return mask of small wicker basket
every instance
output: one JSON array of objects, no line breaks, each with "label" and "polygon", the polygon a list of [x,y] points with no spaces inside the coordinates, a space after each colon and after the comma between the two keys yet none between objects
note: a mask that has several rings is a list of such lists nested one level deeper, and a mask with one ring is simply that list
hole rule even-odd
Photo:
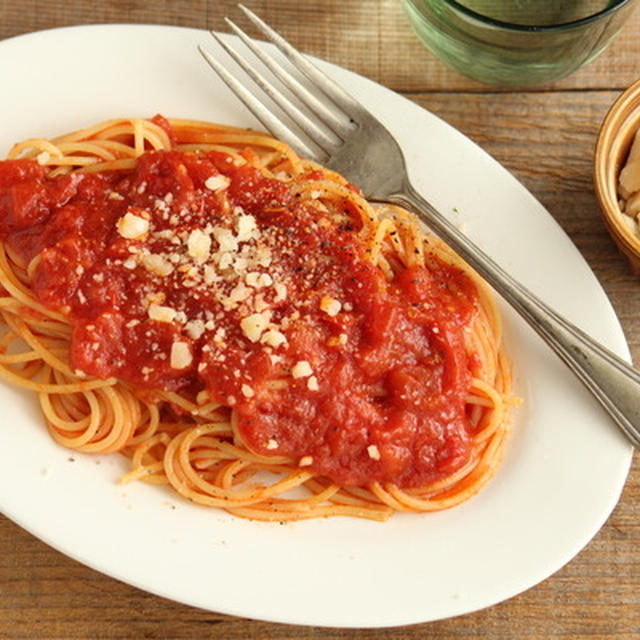
[{"label": "small wicker basket", "polygon": [[595,150],[594,185],[605,225],[621,252],[627,257],[634,272],[640,276],[640,238],[625,220],[621,210],[618,189],[619,176],[626,163],[630,148],[636,133],[640,127],[640,80],[632,85],[617,99],[608,112],[601,126]]}]

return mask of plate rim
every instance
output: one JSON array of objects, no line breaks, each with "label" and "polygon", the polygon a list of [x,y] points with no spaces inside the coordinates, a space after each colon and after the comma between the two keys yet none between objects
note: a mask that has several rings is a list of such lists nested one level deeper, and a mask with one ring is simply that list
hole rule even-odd
[{"label": "plate rim", "polygon": [[[323,61],[318,61],[323,64],[352,76],[356,76],[367,84],[388,94],[428,114],[451,132],[462,137],[466,143],[471,144],[502,171],[506,172],[517,185],[521,193],[526,193],[541,208],[546,212],[550,220],[568,241],[568,236],[557,222],[525,187],[504,167],[478,145],[462,133],[434,114],[399,94],[371,80],[339,66]],[[159,24],[108,23],[107,24],[73,25],[42,30],[13,36],[0,42],[0,61],[6,44],[21,40],[38,39],[44,34],[55,34],[67,31],[83,31],[88,29],[103,30],[116,30],[124,28],[131,30],[148,29],[177,31],[186,31],[205,36],[208,32],[197,28]],[[60,547],[56,540],[46,539],[46,535],[32,529],[23,519],[6,515],[13,521],[36,537],[65,555],[115,579],[160,596],[202,608],[202,603],[190,602],[137,583],[129,578],[124,578],[104,569],[101,565],[86,558],[77,557],[67,549]],[[618,501],[631,465],[633,450],[630,446],[626,458],[626,464],[619,469],[621,480],[615,497],[606,513],[601,513],[601,523],[594,531],[587,533],[577,549],[569,558],[544,577],[524,586],[520,591],[510,593],[506,598],[510,598],[532,587],[553,574],[579,553],[607,520]],[[365,627],[386,627],[423,622],[427,620],[411,619],[400,621],[394,620],[387,624],[375,623],[369,626],[360,619],[351,624],[325,624],[316,620],[308,622],[278,616],[270,617],[260,614],[260,619],[275,622],[318,626]],[[613,332],[618,333],[617,340],[623,340],[616,350],[626,352],[621,354],[629,361],[630,356],[623,332],[614,310],[606,294],[600,284],[596,281],[603,298],[609,305],[609,312],[613,314]],[[240,606],[233,612],[229,607],[210,609],[233,615],[254,617]],[[506,597],[499,597],[491,603],[444,616],[449,617],[488,607],[504,600]],[[592,274],[591,269],[570,240],[577,255]],[[235,37],[225,33],[225,37]],[[0,503],[0,511],[5,511]],[[440,619],[436,617],[428,620]]]}]

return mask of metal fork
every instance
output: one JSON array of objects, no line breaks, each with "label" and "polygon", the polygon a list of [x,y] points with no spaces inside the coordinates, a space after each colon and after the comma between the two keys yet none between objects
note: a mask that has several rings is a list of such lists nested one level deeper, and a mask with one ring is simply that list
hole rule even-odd
[{"label": "metal fork", "polygon": [[515,280],[450,222],[414,189],[409,180],[402,151],[390,132],[359,103],[249,9],[239,6],[246,16],[286,57],[294,69],[309,81],[303,84],[289,70],[227,18],[226,22],[253,53],[308,110],[301,109],[221,37],[212,32],[217,41],[264,92],[304,132],[301,136],[225,69],[215,57],[199,46],[200,53],[219,76],[273,135],[287,143],[302,155],[314,160],[343,175],[362,190],[369,200],[389,202],[400,205],[414,212],[508,301],[589,389],[634,445],[640,448],[640,374],[620,358],[564,318]]}]

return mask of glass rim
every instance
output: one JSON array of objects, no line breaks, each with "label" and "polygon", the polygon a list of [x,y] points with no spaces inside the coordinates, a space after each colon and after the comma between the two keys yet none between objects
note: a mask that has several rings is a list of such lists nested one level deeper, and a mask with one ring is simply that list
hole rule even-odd
[{"label": "glass rim", "polygon": [[461,4],[456,0],[443,0],[445,4],[475,20],[495,28],[507,29],[515,31],[530,32],[549,32],[560,31],[588,24],[613,13],[624,6],[633,2],[633,0],[619,0],[614,4],[588,16],[566,22],[550,25],[528,25],[516,24],[491,18],[466,7]]}]

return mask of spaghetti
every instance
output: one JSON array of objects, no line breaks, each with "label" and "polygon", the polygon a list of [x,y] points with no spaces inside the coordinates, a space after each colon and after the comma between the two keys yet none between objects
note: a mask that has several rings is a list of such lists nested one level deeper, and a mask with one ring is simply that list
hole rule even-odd
[{"label": "spaghetti", "polygon": [[31,139],[15,145],[0,167],[0,312],[7,328],[0,342],[0,377],[37,393],[49,432],[60,445],[84,452],[125,454],[132,466],[122,480],[167,484],[189,500],[247,518],[279,521],[337,515],[385,520],[396,511],[426,512],[453,507],[475,494],[493,476],[500,461],[508,429],[511,371],[501,343],[500,321],[484,283],[438,239],[421,231],[414,216],[394,206],[373,206],[342,177],[295,154],[289,147],[267,135],[226,126],[158,117],[111,120],[56,139]]}]

